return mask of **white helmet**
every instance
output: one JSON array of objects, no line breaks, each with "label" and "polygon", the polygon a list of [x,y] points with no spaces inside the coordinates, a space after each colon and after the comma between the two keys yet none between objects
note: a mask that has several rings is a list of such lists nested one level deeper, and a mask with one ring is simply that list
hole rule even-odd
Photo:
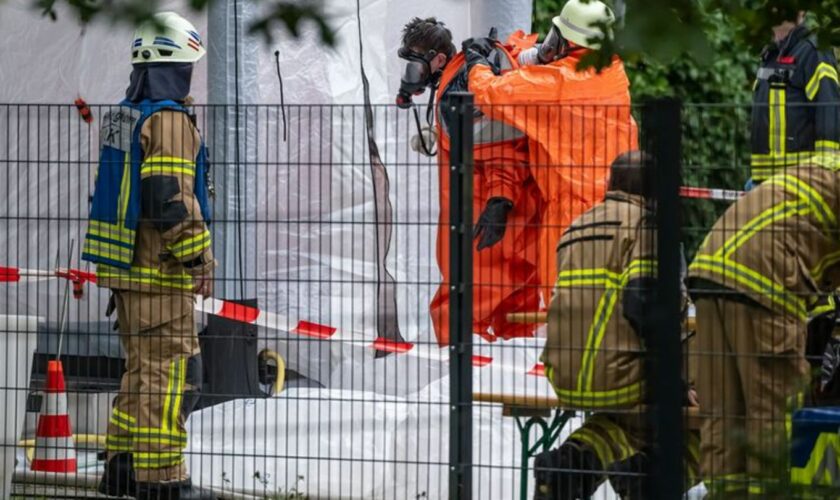
[{"label": "white helmet", "polygon": [[552,21],[565,39],[581,46],[596,50],[600,48],[600,40],[610,36],[611,32],[604,33],[603,28],[598,24],[605,24],[608,28],[616,21],[611,9],[601,1],[593,0],[586,2],[582,0],[569,0],[564,6],[559,16],[554,17]]},{"label": "white helmet", "polygon": [[170,63],[194,63],[201,59],[206,52],[199,34],[193,25],[175,12],[161,12],[154,15],[152,20],[142,23],[135,31],[132,47],[132,64],[165,62]]}]

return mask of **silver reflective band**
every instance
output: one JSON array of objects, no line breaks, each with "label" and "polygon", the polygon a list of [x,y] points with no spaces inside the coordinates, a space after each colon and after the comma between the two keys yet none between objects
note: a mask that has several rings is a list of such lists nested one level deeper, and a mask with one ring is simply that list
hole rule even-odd
[{"label": "silver reflective band", "polygon": [[561,17],[562,24],[572,30],[591,38],[593,37],[601,39],[604,35],[599,31],[591,30],[587,28],[580,27],[571,23],[567,18]]}]

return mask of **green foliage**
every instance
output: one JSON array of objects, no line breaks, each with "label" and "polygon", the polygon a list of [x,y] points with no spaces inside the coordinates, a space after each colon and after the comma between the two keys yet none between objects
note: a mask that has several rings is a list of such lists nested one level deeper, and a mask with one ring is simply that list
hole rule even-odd
[{"label": "green foliage", "polygon": [[[627,62],[627,70],[635,103],[642,96],[676,96],[686,103],[683,114],[683,179],[685,185],[716,188],[742,189],[748,176],[749,136],[751,88],[757,64],[757,53],[736,37],[731,25],[721,13],[704,14],[703,27],[715,57],[703,61],[687,54],[668,63],[639,60]],[[715,202],[700,200],[684,200],[684,240],[688,257],[692,257],[708,229],[727,206],[729,202]]]},{"label": "green foliage", "polygon": [[[266,6],[262,17],[254,21],[249,28],[249,33],[262,35],[265,40],[270,43],[277,28],[285,28],[294,38],[299,36],[302,24],[312,22],[318,28],[322,42],[330,46],[334,46],[335,38],[333,30],[327,20],[321,0],[262,0]],[[117,22],[124,22],[132,25],[136,25],[151,18],[153,14],[161,9],[159,0],[126,0],[118,2],[106,0],[95,1],[89,0],[32,0],[33,6],[41,11],[43,15],[54,21],[58,19],[56,5],[64,4],[85,24],[96,18],[102,18]],[[221,0],[189,0],[190,8],[197,12],[207,9],[211,2]]]}]

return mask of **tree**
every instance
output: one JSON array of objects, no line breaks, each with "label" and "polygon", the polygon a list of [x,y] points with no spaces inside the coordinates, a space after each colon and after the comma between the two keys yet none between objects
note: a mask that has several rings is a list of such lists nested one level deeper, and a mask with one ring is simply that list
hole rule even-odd
[{"label": "tree", "polygon": [[[325,43],[331,46],[334,44],[334,33],[327,20],[321,0],[288,1],[284,0],[263,0],[266,6],[264,15],[252,23],[249,30],[253,34],[261,34],[269,43],[272,39],[272,34],[277,27],[285,28],[295,37],[299,36],[301,27],[305,22],[312,22],[318,27],[321,39]],[[116,22],[124,22],[136,25],[151,18],[154,13],[160,10],[160,0],[126,0],[117,2],[113,0],[32,0],[33,6],[42,11],[44,15],[55,21],[58,17],[56,7],[60,4],[65,4],[85,24],[96,18],[104,18]],[[211,2],[219,0],[189,0],[189,6],[195,11],[201,11],[207,8]]]}]

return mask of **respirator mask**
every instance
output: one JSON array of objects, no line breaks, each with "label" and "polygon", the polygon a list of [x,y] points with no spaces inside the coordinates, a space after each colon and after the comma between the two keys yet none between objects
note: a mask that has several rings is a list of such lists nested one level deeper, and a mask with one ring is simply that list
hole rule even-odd
[{"label": "respirator mask", "polygon": [[556,25],[552,25],[552,27],[541,44],[524,51],[519,55],[518,60],[519,64],[523,66],[527,66],[543,64],[547,64],[565,57],[575,50],[570,47],[567,41],[561,34]]},{"label": "respirator mask", "polygon": [[397,106],[404,109],[412,107],[412,97],[423,93],[427,87],[431,87],[435,90],[440,77],[440,72],[433,73],[431,69],[430,62],[438,53],[433,50],[429,50],[425,55],[417,53],[406,47],[401,47],[398,52],[399,57],[407,61],[401,77],[401,81],[396,100]]}]

